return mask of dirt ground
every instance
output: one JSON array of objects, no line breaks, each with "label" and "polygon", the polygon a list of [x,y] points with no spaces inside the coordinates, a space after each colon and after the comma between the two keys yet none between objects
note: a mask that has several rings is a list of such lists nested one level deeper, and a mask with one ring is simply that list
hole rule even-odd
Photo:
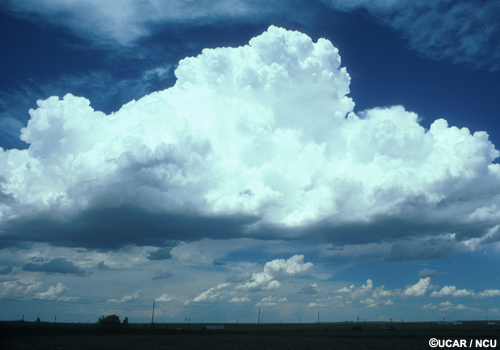
[{"label": "dirt ground", "polygon": [[197,335],[64,335],[8,338],[3,345],[3,349],[21,350],[32,349],[75,349],[79,350],[98,349],[119,349],[123,350],[134,349],[146,349],[150,350],[163,349],[218,349],[225,350],[268,349],[355,349],[429,349],[428,339],[362,338],[337,338],[329,336],[306,336],[251,334],[228,334],[206,335],[195,334]]},{"label": "dirt ground", "polygon": [[145,349],[149,350],[164,349],[227,349],[234,350],[257,349],[357,349],[432,349],[429,345],[430,338],[445,339],[500,339],[500,329],[496,327],[485,327],[481,324],[466,324],[459,326],[437,325],[426,323],[396,325],[389,330],[383,330],[380,324],[366,324],[354,327],[350,324],[322,324],[322,328],[315,325],[271,325],[261,326],[259,332],[254,325],[237,325],[226,324],[223,331],[203,330],[202,325],[190,325],[188,329],[184,324],[166,324],[153,327],[140,324],[125,327],[71,324],[43,324],[8,322],[0,322],[0,350],[53,349],[98,349],[112,350]]}]

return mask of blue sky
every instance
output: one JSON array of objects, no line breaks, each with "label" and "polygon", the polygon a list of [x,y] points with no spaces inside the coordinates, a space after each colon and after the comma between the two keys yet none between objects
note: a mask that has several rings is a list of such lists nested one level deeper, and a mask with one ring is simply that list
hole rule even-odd
[{"label": "blue sky", "polygon": [[271,4],[257,0],[195,2],[191,1],[16,1],[1,4],[0,161],[0,302],[3,320],[54,320],[70,322],[96,322],[101,315],[116,314],[133,322],[149,322],[154,299],[157,322],[237,322],[256,322],[259,307],[268,322],[315,321],[319,311],[323,321],[364,319],[449,320],[499,318],[500,189],[499,138],[500,46],[497,1],[406,0],[356,0],[278,1]]}]

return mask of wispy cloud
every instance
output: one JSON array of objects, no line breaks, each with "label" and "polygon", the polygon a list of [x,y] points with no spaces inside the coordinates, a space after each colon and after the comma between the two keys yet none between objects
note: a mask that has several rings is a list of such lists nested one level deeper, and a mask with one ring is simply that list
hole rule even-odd
[{"label": "wispy cloud", "polygon": [[365,9],[378,20],[382,23],[401,33],[408,42],[410,48],[419,52],[424,56],[432,59],[449,61],[466,65],[469,67],[496,70],[500,68],[498,63],[500,58],[498,40],[500,33],[500,25],[496,19],[500,11],[500,4],[495,1],[479,1],[427,0],[410,1],[366,0],[323,0],[323,2],[334,8],[346,11],[351,11],[361,8]]},{"label": "wispy cloud", "polygon": [[104,2],[96,0],[78,0],[74,1],[44,0],[33,2],[23,0],[19,1],[9,0],[8,3],[11,10],[34,21],[40,20],[69,28],[77,35],[83,37],[89,37],[93,40],[106,42],[115,41],[122,45],[131,45],[136,41],[149,35],[155,31],[155,27],[164,23],[180,23],[189,22],[193,24],[211,22],[218,19],[249,17],[257,12],[250,1],[213,0],[201,2],[176,0],[165,2],[150,0],[138,2],[131,0],[112,0]]},{"label": "wispy cloud", "polygon": [[[7,5],[12,12],[34,21],[39,21],[67,27],[76,35],[102,43],[116,43],[120,45],[129,46],[155,33],[158,29],[167,24],[189,23],[193,25],[201,25],[218,21],[230,21],[235,19],[248,22],[254,22],[260,18],[265,19],[271,14],[278,16],[295,8],[295,12],[300,13],[303,5],[301,1],[278,1],[272,5],[259,0],[213,0],[201,2],[175,0],[167,2],[160,2],[149,0],[138,3],[131,0],[102,2],[97,0],[87,1],[82,0],[67,2],[56,0],[43,0],[35,2],[23,0],[17,1],[9,0]],[[495,1],[484,1],[420,0],[416,1],[360,0],[321,0],[326,5],[341,11],[352,11],[363,8],[381,23],[399,32],[409,42],[409,47],[430,58],[439,60],[443,59],[473,67],[499,70],[498,38],[500,33],[500,27],[496,19],[500,9],[500,5]]]}]

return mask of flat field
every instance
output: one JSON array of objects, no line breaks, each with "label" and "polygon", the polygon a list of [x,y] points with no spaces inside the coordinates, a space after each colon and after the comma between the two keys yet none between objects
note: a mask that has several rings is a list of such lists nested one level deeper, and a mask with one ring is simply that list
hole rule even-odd
[{"label": "flat field", "polygon": [[473,344],[472,348],[477,348],[475,340],[488,340],[486,344],[491,345],[495,339],[499,348],[500,329],[498,325],[488,325],[484,322],[470,322],[459,325],[426,323],[383,324],[379,323],[330,323],[310,324],[224,324],[224,330],[203,329],[206,324],[157,324],[153,327],[147,324],[131,324],[127,326],[102,326],[94,324],[87,324],[12,322],[0,322],[0,349],[133,349],[292,349],[430,349],[429,340],[433,338],[452,341],[465,339],[468,345]]}]

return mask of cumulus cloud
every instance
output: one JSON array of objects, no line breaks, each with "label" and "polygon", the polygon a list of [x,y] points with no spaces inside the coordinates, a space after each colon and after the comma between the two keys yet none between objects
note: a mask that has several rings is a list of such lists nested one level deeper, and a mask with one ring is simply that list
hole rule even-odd
[{"label": "cumulus cloud", "polygon": [[439,291],[435,291],[430,294],[431,297],[442,297],[446,296],[459,297],[474,296],[475,292],[472,290],[464,290],[466,289],[457,290],[455,286],[445,286]]},{"label": "cumulus cloud", "polygon": [[0,298],[19,298],[23,299],[25,298],[32,297],[36,291],[41,287],[42,283],[41,281],[24,280],[16,279],[17,280],[1,282],[0,285]]},{"label": "cumulus cloud", "polygon": [[255,307],[272,307],[276,306],[281,303],[284,303],[288,301],[287,298],[284,298],[274,297],[270,295],[271,296],[264,297],[262,300],[255,304]]},{"label": "cumulus cloud", "polygon": [[52,286],[45,292],[40,292],[35,294],[35,298],[43,300],[54,301],[54,300],[61,301],[74,301],[78,300],[78,298],[72,297],[63,297],[59,295],[61,294],[70,289],[70,288],[59,282],[56,286]]},{"label": "cumulus cloud", "polygon": [[443,302],[439,304],[440,308],[439,311],[447,311],[453,308],[453,303],[449,302],[451,301],[445,301],[447,302]]},{"label": "cumulus cloud", "polygon": [[66,274],[85,275],[85,271],[74,265],[73,262],[67,260],[63,258],[58,258],[52,260],[47,263],[41,264],[28,263],[23,266],[23,271],[43,272],[47,273]]},{"label": "cumulus cloud", "polygon": [[127,303],[136,301],[140,299],[141,297],[141,291],[139,290],[134,293],[134,294],[125,296],[120,299],[108,299],[107,302],[116,303]]},{"label": "cumulus cloud", "polygon": [[241,291],[252,292],[266,290],[271,290],[279,288],[281,285],[280,281],[308,270],[314,265],[310,262],[304,263],[304,255],[295,255],[287,260],[281,259],[277,259],[266,263],[262,272],[254,273],[249,281],[244,284],[239,285],[234,289]]},{"label": "cumulus cloud", "polygon": [[439,291],[435,291],[430,294],[431,297],[468,297],[483,298],[496,297],[500,296],[500,290],[496,289],[487,289],[481,292],[477,292],[477,293],[473,290],[460,289],[460,290],[456,288],[456,286],[451,285],[442,287]]},{"label": "cumulus cloud", "polygon": [[222,293],[222,291],[226,290],[229,285],[229,283],[222,283],[215,287],[211,288],[204,292],[199,295],[193,299],[193,302],[197,303],[202,302],[212,302],[216,300],[218,300]]},{"label": "cumulus cloud", "polygon": [[449,301],[447,301],[439,304],[440,308],[439,307],[439,311],[445,312],[443,311],[458,310],[467,310],[471,309],[471,308],[463,304],[454,305],[454,304]]},{"label": "cumulus cloud", "polygon": [[475,295],[479,298],[496,297],[500,296],[500,290],[498,289],[488,289],[481,292],[476,294],[478,295]]},{"label": "cumulus cloud", "polygon": [[247,297],[234,297],[227,303],[246,303],[251,302],[251,299]]},{"label": "cumulus cloud", "polygon": [[[367,308],[373,308],[379,306],[379,302],[375,299],[371,298],[367,298],[363,300],[360,300],[360,303],[366,305]],[[389,299],[389,300],[384,301],[384,305],[389,306],[387,305],[392,305],[393,302]]]},{"label": "cumulus cloud", "polygon": [[367,294],[372,292],[373,288],[373,282],[371,279],[367,279],[366,284],[360,287],[356,287],[352,285],[348,287],[343,287],[337,290],[337,293],[347,294],[349,298],[353,299],[357,299]]},{"label": "cumulus cloud", "polygon": [[427,278],[421,278],[418,283],[415,284],[407,287],[402,293],[406,296],[423,296],[426,292],[428,289],[430,285],[430,277],[425,277]]},{"label": "cumulus cloud", "polygon": [[[386,290],[384,285],[374,288],[373,280],[368,279],[365,284],[358,287],[352,285],[348,287],[343,287],[336,290],[335,294],[337,294],[334,300],[335,303],[341,302],[340,305],[348,304],[357,300],[360,304],[364,305],[368,308],[372,308],[392,305],[395,303],[388,297],[400,297],[405,295],[401,290],[402,289]],[[328,305],[324,303],[314,303],[314,305]]]},{"label": "cumulus cloud", "polygon": [[[226,282],[220,284],[215,287],[210,288],[193,299],[192,302],[212,302],[224,299],[229,296],[234,296],[229,302],[234,303],[246,302],[250,301],[246,295],[241,297],[232,295],[236,293],[244,293],[277,290],[281,285],[280,281],[284,280],[308,270],[314,265],[310,262],[304,263],[304,255],[295,255],[288,259],[276,259],[266,263],[263,268],[263,272],[253,273],[244,273],[238,276],[232,276],[226,279]],[[186,304],[192,303],[189,300]]]},{"label": "cumulus cloud", "polygon": [[165,293],[160,296],[160,297],[155,299],[156,301],[161,302],[169,302],[173,300],[174,300],[174,298],[170,296],[166,293]]},{"label": "cumulus cloud", "polygon": [[[312,41],[307,35],[272,26],[242,47],[206,49],[198,56],[181,60],[175,72],[177,79],[175,86],[130,102],[110,116],[94,110],[87,99],[70,95],[38,101],[38,108],[30,111],[31,118],[20,138],[30,145],[26,150],[0,150],[0,227],[3,244],[28,241],[97,249],[114,249],[133,244],[164,247],[150,254],[149,259],[169,258],[167,242],[240,237],[291,239],[315,236],[339,245],[390,242],[403,239],[397,246],[414,260],[438,258],[469,248],[461,242],[482,236],[499,222],[500,217],[492,207],[500,198],[500,165],[493,162],[499,154],[484,132],[470,133],[468,129],[451,127],[442,119],[435,121],[427,131],[418,122],[418,115],[398,106],[368,110],[358,115],[353,113],[354,103],[348,96],[350,79],[346,69],[341,67],[338,50],[327,40]],[[405,260],[394,247],[388,261]],[[271,290],[280,286],[277,278],[264,285]],[[426,250],[417,248],[423,242]]]}]

